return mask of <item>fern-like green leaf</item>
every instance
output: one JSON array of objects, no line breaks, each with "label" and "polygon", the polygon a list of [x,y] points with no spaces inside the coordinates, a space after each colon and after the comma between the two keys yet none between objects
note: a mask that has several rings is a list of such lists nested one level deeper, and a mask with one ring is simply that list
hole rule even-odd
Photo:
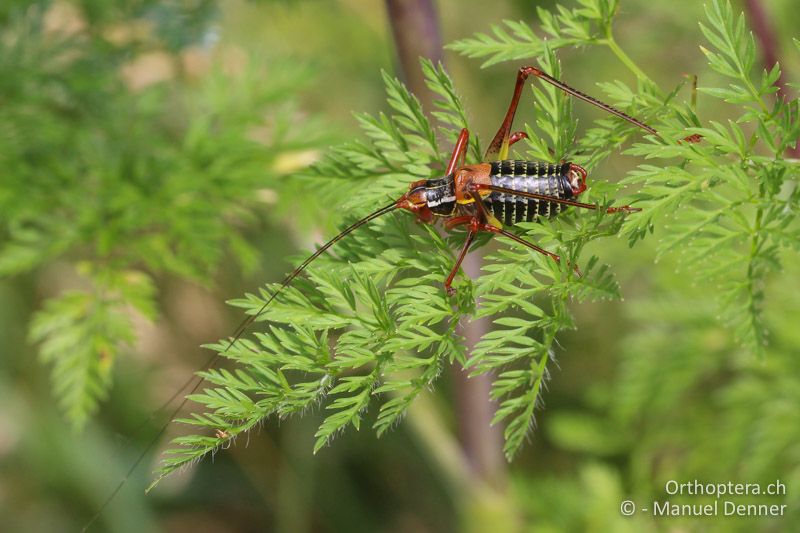
[{"label": "fern-like green leaf", "polygon": [[[588,242],[625,230],[633,244],[658,227],[669,230],[659,250],[663,257],[680,251],[700,283],[719,283],[719,314],[741,343],[758,354],[765,339],[762,280],[780,266],[781,252],[793,239],[798,193],[782,186],[797,175],[796,168],[782,159],[782,152],[798,137],[797,101],[768,104],[779,71],[773,69],[753,78],[753,44],[741,18],[734,17],[729,5],[715,1],[707,8],[708,24],[702,29],[712,47],[705,51],[712,69],[732,79],[727,89],[709,88],[705,92],[730,102],[738,111],[728,123],[702,123],[693,108],[677,101],[682,84],[663,92],[614,40],[611,23],[618,3],[611,0],[580,0],[575,9],[538,10],[547,42],[523,23],[513,23],[450,45],[456,50],[492,63],[523,58],[537,61],[547,73],[560,75],[555,50],[567,46],[606,45],[636,76],[635,88],[618,81],[600,84],[609,99],[624,110],[653,121],[660,134],[645,136],[626,153],[649,159],[622,182],[637,186],[636,205],[645,211],[629,217],[605,215],[604,210],[566,213],[553,222],[519,224],[515,231],[561,256],[560,263],[524,248],[502,245],[488,255],[480,279],[456,278],[457,297],[446,299],[440,285],[454,259],[452,251],[464,238],[457,230],[445,238],[429,227],[414,225],[406,214],[394,213],[365,226],[338,244],[335,253],[322,256],[258,320],[273,322],[267,334],[259,333],[224,352],[225,341],[212,348],[243,366],[239,374],[206,373],[213,387],[193,397],[209,411],[187,420],[206,431],[178,439],[159,473],[161,477],[217,448],[270,415],[286,416],[320,403],[326,416],[316,435],[315,451],[349,425],[359,429],[369,416],[370,404],[379,404],[372,425],[380,435],[399,421],[414,398],[433,384],[446,360],[467,365],[473,374],[493,373],[492,397],[500,404],[494,422],[505,424],[505,455],[513,458],[528,435],[558,348],[555,340],[559,332],[575,326],[567,304],[573,300],[618,298],[618,288],[609,267],[582,253]],[[359,214],[400,195],[410,180],[438,176],[449,153],[438,144],[436,131],[413,96],[396,79],[384,74],[390,112],[375,116],[357,115],[366,139],[337,148],[313,170],[317,177],[336,178],[338,187],[359,187],[348,208]],[[571,102],[553,86],[533,84],[537,123],[525,126],[530,140],[514,147],[532,158],[553,160],[571,156],[591,171],[637,132],[632,125],[613,116],[598,119],[583,138],[576,140]],[[450,79],[440,66],[422,62],[427,84],[438,98],[433,112],[446,139],[453,140],[468,119]],[[467,315],[489,317],[494,326],[468,355],[453,328]],[[234,303],[255,315],[276,286]],[[616,185],[595,180],[587,196],[603,206]],[[480,148],[474,131],[468,159],[479,162]],[[690,135],[703,135],[702,143],[680,141]],[[739,125],[753,122],[757,134]]]}]

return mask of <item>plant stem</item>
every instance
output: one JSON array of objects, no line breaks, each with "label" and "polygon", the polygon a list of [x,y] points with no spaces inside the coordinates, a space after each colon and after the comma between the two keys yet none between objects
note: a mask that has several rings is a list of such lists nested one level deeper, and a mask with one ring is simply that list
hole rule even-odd
[{"label": "plant stem", "polygon": [[[744,6],[746,11],[749,24],[753,32],[761,45],[761,49],[764,68],[769,71],[779,60],[778,44],[775,38],[776,33],[771,26],[770,22],[762,4],[759,0],[744,0]],[[785,89],[780,77],[776,83],[779,88],[779,93],[783,93]]]},{"label": "plant stem", "polygon": [[433,99],[433,94],[427,88],[419,63],[419,57],[426,57],[437,63],[442,60],[442,40],[435,8],[433,0],[386,0],[387,11],[399,62],[399,71],[404,81],[421,102],[424,107],[429,109]]},{"label": "plant stem", "polygon": [[[750,25],[753,32],[761,45],[763,65],[766,70],[770,70],[775,64],[780,62],[779,46],[775,37],[776,33],[773,28],[765,9],[760,0],[745,0],[744,5]],[[780,88],[777,94],[778,97],[787,97],[785,82],[783,81],[785,70],[775,84]],[[789,147],[786,152],[790,157],[800,157],[800,146],[796,143],[793,147]],[[786,64],[781,64],[784,68]]]},{"label": "plant stem", "polygon": [[759,334],[757,319],[761,314],[756,305],[756,301],[755,297],[757,280],[755,279],[757,274],[755,267],[755,262],[761,247],[761,240],[760,236],[763,214],[763,207],[758,207],[754,225],[748,264],[747,275],[747,286],[749,302],[749,307],[755,343],[754,349],[757,354],[763,355],[763,340]]},{"label": "plant stem", "polygon": [[653,84],[652,80],[644,73],[616,42],[611,32],[608,31],[605,39],[599,42],[606,44],[619,60],[630,70],[634,73],[638,79]]},{"label": "plant stem", "polygon": [[[491,376],[485,375],[468,378],[468,372],[455,367],[452,374],[455,391],[456,414],[460,441],[466,464],[478,485],[501,487],[505,486],[506,470],[502,452],[502,435],[498,427],[491,426],[494,408],[489,399]],[[442,59],[441,36],[433,0],[386,0],[387,10],[396,46],[402,76],[408,86],[426,108],[430,110],[434,96],[425,84],[418,60],[421,55],[436,62]],[[465,338],[468,353],[486,330],[486,321],[473,320],[460,328],[460,332]],[[463,263],[464,272],[474,270],[473,275],[480,274],[480,254],[472,253]]]}]

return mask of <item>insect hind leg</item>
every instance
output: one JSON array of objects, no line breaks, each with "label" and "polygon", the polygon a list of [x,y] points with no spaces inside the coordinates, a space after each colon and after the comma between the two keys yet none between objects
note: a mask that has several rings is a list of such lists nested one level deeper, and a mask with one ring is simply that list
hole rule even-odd
[{"label": "insect hind leg", "polygon": [[[532,75],[560,89],[569,95],[593,105],[634,125],[653,135],[658,135],[657,130],[637,119],[613,107],[566,84],[535,67],[526,66],[520,68],[518,72],[515,87],[508,110],[495,136],[489,145],[484,159],[488,160],[505,159],[508,155],[509,146],[514,142],[510,132],[525,82]],[[684,138],[682,142],[694,143],[698,142],[703,138],[695,133]]]},{"label": "insect hind leg", "polygon": [[[484,160],[489,161],[507,158],[509,146],[514,143],[511,140],[511,129],[516,112],[525,82],[528,76],[527,69],[532,67],[523,67],[518,71],[517,78],[511,102],[504,118],[496,134],[487,149]],[[514,133],[515,137],[522,132]]]}]

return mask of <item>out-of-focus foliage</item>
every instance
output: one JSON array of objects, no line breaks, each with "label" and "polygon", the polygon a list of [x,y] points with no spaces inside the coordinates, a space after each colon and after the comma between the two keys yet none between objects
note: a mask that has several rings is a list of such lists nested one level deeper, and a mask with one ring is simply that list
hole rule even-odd
[{"label": "out-of-focus foliage", "polygon": [[[800,384],[798,336],[788,317],[797,315],[795,269],[784,266],[796,260],[800,237],[798,219],[798,161],[787,156],[800,137],[799,100],[778,95],[779,65],[757,68],[758,52],[743,16],[735,13],[729,3],[715,0],[704,7],[707,20],[699,25],[706,42],[701,48],[713,73],[698,72],[700,80],[720,79],[716,87],[701,82],[699,92],[724,102],[725,122],[711,120],[706,127],[692,107],[674,105],[676,91],[666,94],[616,45],[606,13],[614,10],[614,2],[581,0],[579,9],[560,8],[557,16],[539,12],[549,47],[607,45],[638,79],[636,91],[620,82],[598,82],[610,102],[637,115],[659,118],[654,125],[673,139],[688,133],[703,135],[702,143],[665,143],[650,136],[625,154],[657,160],[657,164],[641,164],[622,183],[638,186],[635,205],[645,208],[639,216],[626,218],[624,229],[632,246],[655,230],[662,236],[656,247],[659,271],[649,292],[626,304],[626,316],[635,326],[621,341],[620,379],[613,390],[587,394],[588,411],[561,410],[548,416],[546,433],[555,445],[587,456],[575,479],[520,479],[516,488],[538,530],[581,530],[648,531],[657,526],[640,516],[622,520],[607,510],[632,495],[639,506],[652,508],[653,501],[695,505],[714,503],[715,497],[669,496],[664,489],[666,481],[741,481],[766,485],[781,479],[789,496],[728,498],[735,503],[764,504],[791,502],[800,487],[797,418]],[[488,57],[488,63],[524,58],[527,51],[540,52],[545,43],[523,24],[505,22],[510,32],[496,28],[493,37],[483,34],[456,42],[453,48],[474,57]],[[782,517],[737,517],[706,522],[701,530],[740,531],[784,526],[796,519],[798,509],[791,504]],[[619,456],[629,457],[628,489],[602,462]],[[698,519],[668,517],[655,521],[673,527],[701,528]]]},{"label": "out-of-focus foliage", "polygon": [[[510,457],[518,450],[532,422],[557,333],[574,325],[565,303],[570,299],[614,297],[615,286],[605,269],[593,270],[596,259],[588,260],[588,275],[575,280],[569,267],[559,267],[533,254],[504,249],[488,256],[484,276],[474,282],[462,280],[457,302],[445,301],[437,287],[451,258],[443,241],[428,231],[428,253],[412,252],[422,241],[395,216],[348,240],[337,257],[327,257],[311,268],[310,280],[291,290],[258,319],[285,324],[228,349],[225,341],[212,348],[245,366],[234,373],[213,371],[202,374],[218,387],[192,397],[210,411],[183,421],[217,433],[180,437],[164,462],[162,476],[222,446],[269,415],[286,416],[324,401],[332,412],[318,429],[316,450],[348,424],[358,429],[371,398],[388,393],[373,424],[380,434],[400,417],[414,396],[437,377],[444,355],[464,365],[462,351],[453,337],[452,322],[473,311],[473,297],[483,298],[474,314],[487,317],[513,310],[512,314],[494,319],[495,330],[486,334],[465,363],[476,373],[496,372],[492,396],[500,401],[495,422],[506,421],[506,453]],[[779,270],[779,252],[796,246],[796,163],[782,156],[798,137],[797,101],[772,100],[779,69],[772,69],[754,81],[755,48],[741,18],[734,15],[729,4],[714,2],[707,8],[708,24],[700,26],[711,47],[704,51],[712,69],[734,81],[724,88],[704,87],[701,92],[722,99],[741,111],[727,129],[712,121],[707,128],[689,105],[677,103],[682,84],[663,92],[615,42],[610,24],[617,4],[604,0],[583,0],[577,9],[558,8],[556,16],[540,11],[544,31],[558,38],[547,42],[516,25],[517,39],[501,32],[497,41],[485,36],[456,43],[453,47],[472,56],[491,56],[493,61],[518,58],[526,46],[536,50],[543,70],[560,76],[552,49],[603,42],[638,79],[635,91],[621,82],[599,84],[608,99],[632,115],[651,119],[664,136],[650,135],[627,151],[630,155],[665,160],[659,166],[643,164],[623,182],[640,186],[637,205],[647,209],[640,217],[630,216],[626,228],[632,245],[669,219],[671,236],[659,245],[662,255],[684,248],[684,265],[701,275],[696,280],[716,283],[714,295],[735,338],[752,356],[763,353],[763,286],[769,273]],[[396,114],[358,117],[371,142],[343,146],[319,167],[320,173],[347,180],[369,180],[376,195],[386,194],[385,177],[427,178],[438,174],[429,167],[446,158],[416,101],[395,80],[386,79],[389,104]],[[568,156],[591,169],[636,131],[616,118],[602,118],[578,141],[566,98],[552,87],[535,88],[538,130],[529,129],[528,158],[550,160]],[[604,227],[601,213],[577,214],[554,223],[519,225],[526,234],[559,250],[573,265],[579,262],[581,248],[594,237],[618,232],[621,218]],[[630,440],[601,435],[609,430],[588,417],[557,416],[551,434],[563,444],[604,454],[620,452]],[[445,131],[451,141],[466,116],[446,76],[424,63],[429,85],[441,98],[438,119],[452,128]],[[674,376],[659,367],[655,388],[671,387],[696,369],[702,376],[703,358],[667,366],[680,372]],[[274,287],[236,303],[256,316]],[[788,446],[792,436],[768,424],[763,430]],[[714,314],[700,305],[692,308],[695,325]],[[690,354],[677,343],[667,341],[676,358]],[[699,144],[681,140],[696,133],[704,137]],[[593,187],[592,196],[612,190],[609,185]],[[650,319],[658,314],[640,306],[632,306]],[[595,468],[594,478],[608,477],[606,470]],[[739,124],[756,124],[747,135]],[[586,525],[582,514],[572,526]],[[731,448],[731,459],[744,450]],[[646,369],[644,361],[630,369]],[[476,143],[470,153],[480,154]]]},{"label": "out-of-focus foliage", "polygon": [[88,3],[84,5],[36,3],[5,10],[0,34],[0,162],[3,186],[0,190],[0,275],[14,276],[66,262],[74,266],[75,277],[49,298],[31,323],[30,338],[41,343],[42,359],[53,364],[53,387],[58,400],[74,425],[81,427],[110,387],[114,358],[135,340],[133,310],[152,320],[158,312],[156,279],[169,274],[208,284],[222,260],[232,259],[251,269],[255,253],[241,233],[263,207],[259,190],[278,185],[275,164],[281,153],[314,147],[320,136],[295,122],[294,94],[307,78],[307,72],[287,64],[264,64],[240,50],[213,50],[203,43],[215,35],[206,20],[213,14],[210,1],[180,8],[178,3],[136,2],[125,4]]},{"label": "out-of-focus foliage", "polygon": [[[778,64],[756,76],[752,74],[756,60],[754,37],[746,31],[744,17],[735,15],[729,5],[716,2],[706,7],[708,22],[700,26],[712,49],[702,48],[712,69],[730,81],[725,87],[702,87],[698,90],[733,105],[728,125],[713,121],[706,127],[690,128],[691,132],[703,135],[704,144],[663,147],[638,146],[629,153],[658,160],[678,156],[686,159],[687,165],[642,165],[627,181],[644,186],[639,197],[649,216],[631,223],[629,234],[634,241],[653,229],[653,223],[669,224],[669,235],[659,246],[659,254],[682,252],[684,268],[695,271],[698,281],[714,286],[720,317],[733,330],[735,339],[756,355],[763,355],[767,333],[763,320],[765,279],[771,272],[780,272],[782,252],[800,248],[800,226],[797,215],[800,193],[795,185],[800,173],[797,161],[787,161],[784,156],[788,149],[795,146],[800,135],[800,111],[798,99],[775,98],[780,71]],[[685,121],[696,123],[696,116],[687,116]]]},{"label": "out-of-focus foliage", "polygon": [[[222,530],[227,531],[495,531],[516,525],[518,531],[788,531],[798,522],[800,377],[799,280],[797,253],[788,239],[778,249],[779,270],[768,268],[760,278],[762,331],[769,331],[761,359],[734,337],[730,322],[720,318],[719,281],[708,277],[704,259],[687,264],[693,240],[669,249],[675,220],[720,205],[716,193],[753,200],[737,209],[753,222],[756,206],[765,203],[755,169],[762,161],[723,151],[712,135],[695,149],[751,180],[749,196],[726,176],[672,211],[651,212],[661,201],[654,195],[647,210],[624,218],[631,232],[652,219],[653,234],[628,247],[626,238],[591,240],[581,252],[611,264],[624,299],[568,304],[574,329],[559,331],[547,366],[551,376],[536,430],[506,469],[512,481],[488,492],[458,446],[459,414],[449,369],[443,365],[432,394],[418,369],[393,381],[423,385],[403,423],[376,440],[373,431],[345,431],[317,454],[310,453],[318,427],[332,411],[317,408],[279,421],[275,416],[222,453],[164,481],[146,497],[149,456],[90,531]],[[0,278],[0,510],[0,523],[9,531],[78,531],[104,500],[158,428],[136,434],[135,429],[206,357],[195,345],[234,329],[237,313],[226,315],[221,300],[286,272],[288,249],[307,248],[332,233],[327,216],[352,221],[400,192],[411,179],[405,172],[377,177],[371,173],[271,179],[298,160],[285,152],[260,169],[267,202],[243,203],[257,216],[226,216],[234,232],[257,244],[259,255],[232,253],[226,238],[215,242],[223,250],[213,295],[206,272],[191,276],[141,267],[101,268],[89,240],[28,271]],[[194,104],[212,99],[247,125],[263,120],[246,103],[283,71],[297,82],[302,108],[325,120],[315,122],[280,103],[266,105],[266,128],[253,128],[247,138],[263,142],[271,133],[299,134],[335,128],[343,139],[356,137],[351,109],[376,117],[386,105],[379,71],[391,68],[394,52],[382,2],[295,0],[236,0],[218,3],[175,0],[0,2],[2,35],[24,34],[33,17],[43,20],[42,41],[52,44],[58,27],[69,51],[75,38],[95,59],[62,65],[60,47],[0,76],[0,87],[16,86],[26,73],[55,72],[73,88],[53,91],[53,83],[29,83],[11,97],[0,91],[3,118],[102,84],[98,77],[118,83],[78,114],[37,111],[38,121],[0,121],[0,198],[19,174],[30,181],[37,158],[11,171],[6,123],[32,130],[14,142],[56,129],[59,150],[73,150],[71,139],[84,139],[77,152],[38,153],[49,176],[61,167],[74,171],[73,153],[86,157],[92,127],[114,123],[126,134],[130,116],[153,104],[136,130],[135,146],[174,153],[176,138],[162,134],[163,143],[146,142],[141,132],[178,131],[203,114]],[[483,71],[467,57],[449,53],[445,58],[473,133],[492,134],[506,108],[516,68],[548,60],[545,45],[558,51],[564,81],[654,123],[669,140],[685,135],[685,128],[724,124],[723,140],[739,126],[757,157],[775,158],[756,128],[765,115],[756,101],[752,121],[737,123],[745,107],[699,91],[694,108],[688,83],[674,96],[654,85],[675,90],[684,73],[698,74],[700,87],[727,89],[744,81],[712,70],[699,46],[726,56],[697,26],[697,20],[724,39],[725,24],[710,23],[701,2],[629,0],[612,4],[613,39],[609,41],[596,1],[560,0],[479,2],[436,0],[446,41],[505,27],[509,46],[500,40],[485,49],[515,52]],[[134,302],[160,313],[153,326],[134,319],[137,357],[116,357],[112,393],[78,436],[69,431],[37,354],[49,350],[58,336],[29,343],[34,314],[51,315],[51,305],[62,306],[59,295],[83,313],[62,318],[103,316],[99,342],[114,328],[125,336]],[[625,202],[614,183],[642,163],[661,168],[675,159],[644,159],[662,148],[651,140],[635,147],[646,155],[623,153],[641,133],[583,103],[572,104],[571,121],[556,124],[534,104],[557,116],[546,87],[533,82],[537,102],[525,91],[516,124],[542,118],[564,139],[556,142],[537,126],[532,145],[515,144],[525,157],[596,160],[586,195]],[[682,481],[786,483],[786,497],[731,497],[735,503],[790,505],[784,517],[622,517],[619,502],[629,498],[643,507],[655,500],[694,505],[714,502],[713,498],[666,495],[665,482]],[[441,258],[445,270],[462,235],[447,245],[398,214],[357,231],[286,297],[290,305],[299,294],[319,296],[325,272],[352,257],[358,270],[382,231],[407,231],[406,240],[395,243],[410,257],[407,246]],[[759,0],[772,31],[789,100],[797,97],[800,63],[797,35],[800,19],[795,0]],[[570,219],[524,229],[535,240],[539,232],[566,231],[592,222],[592,214],[574,215]],[[114,291],[91,307],[81,307],[96,275]],[[494,238],[483,248],[496,265],[517,248]],[[241,54],[230,46],[243,44],[258,82],[241,83]],[[631,195],[670,187],[661,176],[656,182],[628,185]],[[759,89],[763,49],[757,44],[749,80]],[[118,288],[130,284],[146,296],[121,306]],[[373,426],[383,398],[373,398],[360,424]],[[161,82],[131,86],[133,66]],[[108,161],[118,143],[97,144],[96,161]],[[555,296],[541,293],[532,302],[550,314]],[[796,177],[786,179],[777,201],[785,201],[796,189]],[[487,505],[500,512],[502,520],[474,519]],[[442,270],[424,284],[438,287],[430,302],[439,304]],[[55,216],[50,203],[34,199],[43,218]],[[24,207],[4,201],[0,220]],[[260,145],[246,159],[268,157],[272,150]],[[607,128],[616,128],[616,144],[604,145]],[[72,203],[84,203],[96,191],[85,189]],[[4,58],[15,39],[2,39],[0,51]],[[743,1],[732,1],[734,29]],[[245,277],[234,255],[255,269]],[[672,123],[694,111],[699,122]],[[742,271],[733,266],[727,280],[741,280]],[[775,93],[760,98],[772,112]],[[603,218],[614,232],[623,219]],[[449,140],[436,136],[442,153],[449,149]],[[162,51],[176,68],[163,69]],[[316,77],[291,76],[298,67]],[[412,386],[399,388],[397,394],[411,397]],[[531,318],[516,309],[507,318]],[[184,283],[201,279],[202,290]],[[581,33],[597,40],[580,44]],[[4,247],[11,235],[3,224]],[[598,127],[597,144],[588,145]]]}]

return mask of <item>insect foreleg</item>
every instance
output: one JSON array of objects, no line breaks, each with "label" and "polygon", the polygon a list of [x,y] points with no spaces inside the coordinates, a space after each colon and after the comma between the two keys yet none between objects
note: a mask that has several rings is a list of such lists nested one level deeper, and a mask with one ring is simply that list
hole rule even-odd
[{"label": "insect foreleg", "polygon": [[[452,287],[452,283],[476,235],[479,230],[480,224],[477,218],[473,217],[468,217],[469,221],[460,221],[459,224],[467,223],[469,226],[467,238],[459,255],[445,282],[444,287],[448,296],[452,296],[456,291]],[[464,217],[458,217],[459,219]]]}]

